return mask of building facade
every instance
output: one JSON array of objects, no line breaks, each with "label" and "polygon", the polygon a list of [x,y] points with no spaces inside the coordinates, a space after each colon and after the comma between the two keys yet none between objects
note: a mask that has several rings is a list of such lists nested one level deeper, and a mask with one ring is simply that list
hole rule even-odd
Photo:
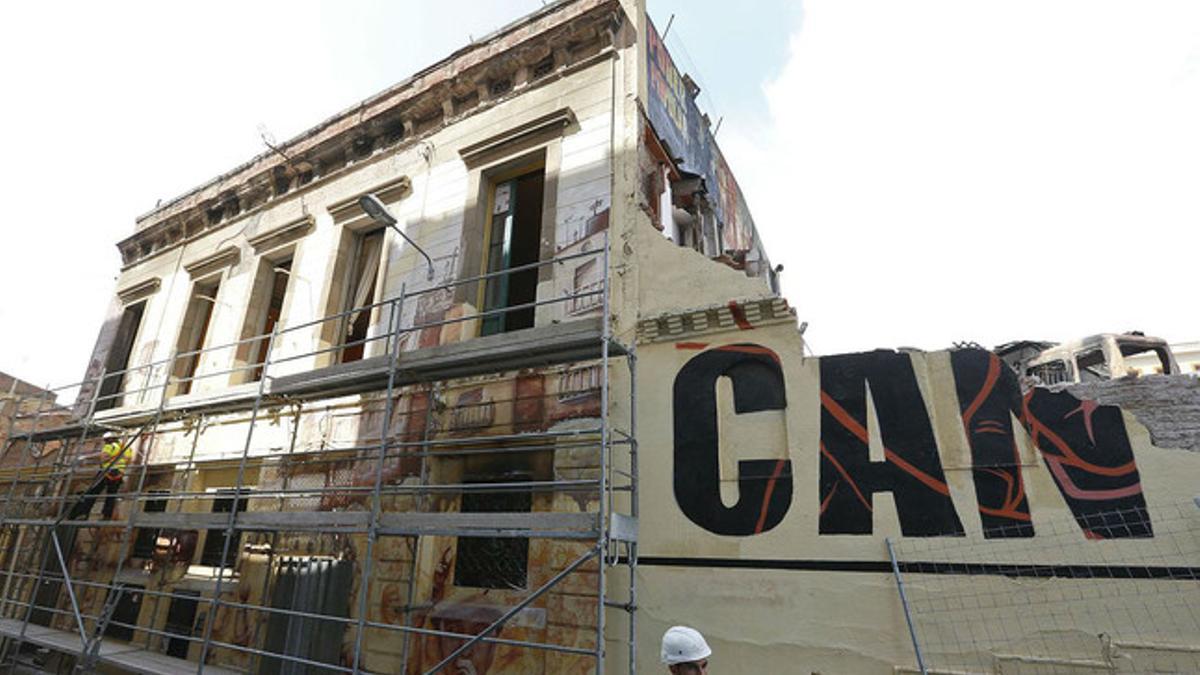
[{"label": "building facade", "polygon": [[[1195,657],[1197,552],[1191,500],[1196,454],[1154,442],[1155,421],[1065,392],[1022,388],[995,355],[978,349],[808,357],[740,190],[695,101],[695,83],[678,71],[640,2],[564,0],[523,18],[355,107],[139,218],[133,235],[119,243],[124,266],[71,420],[15,429],[9,441],[45,448],[38,465],[4,467],[4,591],[0,622],[6,667],[127,672],[658,672],[658,639],[671,624],[693,624],[715,648],[712,663],[725,672],[897,672],[929,663],[943,670],[992,672],[1069,667],[1188,669]],[[118,466],[112,518],[85,500]],[[132,450],[127,460],[96,458],[105,430]]]}]

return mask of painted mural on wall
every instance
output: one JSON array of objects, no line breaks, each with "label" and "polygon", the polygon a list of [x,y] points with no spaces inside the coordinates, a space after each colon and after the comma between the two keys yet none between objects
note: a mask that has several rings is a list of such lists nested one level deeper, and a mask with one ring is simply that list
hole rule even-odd
[{"label": "painted mural on wall", "polygon": [[713,209],[722,225],[722,248],[727,252],[743,252],[755,248],[758,236],[743,194],[710,129],[654,25],[647,16],[648,86],[647,115],[654,130],[673,156],[680,159],[683,169],[703,176]]},{"label": "painted mural on wall", "polygon": [[[820,533],[825,534],[870,534],[872,530],[872,494],[883,491],[892,492],[904,536],[964,535],[964,531],[954,507],[938,455],[933,431],[908,355],[881,351],[822,358],[820,362],[821,397],[820,470]],[[878,417],[885,461],[870,461],[868,450],[867,401],[868,384]]]},{"label": "painted mural on wall", "polygon": [[[783,368],[776,352],[757,344],[743,343],[710,348],[691,358],[677,373],[674,383],[674,494],[679,508],[693,523],[717,535],[746,536],[766,532],[783,521],[792,502],[793,490],[819,500],[819,533],[823,535],[870,535],[873,531],[873,494],[891,492],[904,537],[965,536],[963,523],[953,501],[926,403],[909,355],[884,350],[820,358],[820,432],[815,441],[820,458],[816,486],[792,485],[804,479],[792,471],[791,460],[743,460],[738,463],[739,500],[730,508],[721,503],[718,472],[720,454],[715,389],[718,378],[728,377],[732,385],[734,414],[787,409]],[[1093,539],[1152,537],[1153,531],[1133,452],[1120,409],[1038,387],[1023,393],[1014,374],[991,352],[970,349],[951,352],[950,359],[963,429],[969,446],[978,509],[986,539],[1035,536],[1013,421],[1024,428],[1084,536]],[[870,458],[868,408],[873,405],[884,460]]]},{"label": "painted mural on wall", "polygon": [[788,510],[792,497],[791,461],[785,460],[745,460],[738,463],[739,501],[732,507],[725,507],[720,496],[719,455],[716,385],[718,378],[729,377],[732,383],[734,409],[737,414],[787,409],[783,375],[777,355],[769,349],[751,344],[733,344],[703,352],[688,362],[676,378],[674,388],[674,463],[674,490],[677,502],[688,518],[701,527],[718,534],[742,536],[760,533],[778,525]]}]

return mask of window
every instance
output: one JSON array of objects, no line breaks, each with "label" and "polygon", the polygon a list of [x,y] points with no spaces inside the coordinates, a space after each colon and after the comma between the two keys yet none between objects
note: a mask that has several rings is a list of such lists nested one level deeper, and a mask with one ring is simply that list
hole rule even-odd
[{"label": "window", "polygon": [[121,315],[116,334],[105,361],[105,369],[106,375],[101,385],[96,406],[96,410],[105,410],[121,406],[122,401],[118,393],[122,390],[125,380],[125,371],[128,367],[130,358],[144,313],[147,302],[143,301],[126,307]]},{"label": "window", "polygon": [[204,347],[209,330],[219,289],[219,278],[214,280],[197,282],[194,286],[177,343],[177,355],[173,373],[176,380],[173,390],[173,395],[181,395],[190,393],[201,358],[200,350]]},{"label": "window", "polygon": [[1094,349],[1078,355],[1076,361],[1080,382],[1086,382],[1103,381],[1111,379],[1111,375],[1106,357],[1101,349]]},{"label": "window", "polygon": [[1066,362],[1061,360],[1055,360],[1031,367],[1027,371],[1027,375],[1039,378],[1043,385],[1051,385],[1069,382],[1069,376],[1067,369]]},{"label": "window", "polygon": [[353,236],[349,272],[344,288],[345,294],[341,311],[354,310],[343,319],[340,344],[345,346],[340,353],[340,362],[345,363],[361,360],[364,354],[372,310],[363,308],[375,302],[377,281],[382,255],[385,231],[382,228]]},{"label": "window", "polygon": [[129,641],[133,639],[134,631],[140,613],[144,587],[140,585],[126,585],[110,589],[110,601],[113,594],[120,593],[109,622],[105,628],[104,635],[118,640]]},{"label": "window", "polygon": [[[528,549],[528,539],[519,537],[459,537],[456,550],[454,581],[456,586],[496,589],[523,589],[527,587]],[[523,489],[499,489],[492,492],[476,490],[464,492],[461,499],[461,512],[530,512],[532,502],[531,491]]]},{"label": "window", "polygon": [[196,591],[175,591],[175,596],[171,600],[164,629],[170,636],[167,640],[165,651],[167,655],[177,658],[186,659],[191,642],[185,638],[194,636],[194,627],[200,593]]},{"label": "window", "polygon": [[255,382],[261,379],[272,332],[280,322],[289,285],[293,260],[289,257],[277,260],[263,260],[260,264],[240,340],[247,340],[238,347],[238,365],[241,369],[234,373],[234,382]]},{"label": "window", "polygon": [[[132,556],[136,558],[148,558],[152,557],[157,540],[161,532],[161,528],[139,528],[133,547]],[[144,502],[143,513],[165,513],[168,504],[167,499],[149,499]],[[149,490],[150,494],[166,495],[169,491],[161,490]]]},{"label": "window", "polygon": [[1153,372],[1157,374],[1170,373],[1170,359],[1165,348],[1159,347],[1145,346],[1133,344],[1119,344],[1119,349],[1122,356],[1126,358],[1145,355],[1152,358],[1156,362],[1146,368],[1147,372]]},{"label": "window", "polygon": [[[541,228],[545,170],[539,169],[510,179],[496,182],[492,187],[487,227],[484,232],[485,272],[491,274],[536,263],[540,257]],[[481,307],[485,313],[535,303],[539,270],[532,268],[488,278],[482,289]],[[481,323],[481,336],[533,327],[534,322],[534,306],[508,311],[501,311],[485,317]]]},{"label": "window", "polygon": [[[230,541],[224,560],[221,555],[225,551],[226,531],[222,529],[208,529],[200,561],[201,565],[213,567],[232,567],[238,558],[241,536],[241,532],[235,530]],[[232,489],[221,489],[216,491],[217,495],[224,495],[213,499],[212,513],[231,513],[234,501],[233,497],[237,492]],[[248,491],[242,491],[237,502],[237,509],[239,513],[246,511],[248,500]]]}]

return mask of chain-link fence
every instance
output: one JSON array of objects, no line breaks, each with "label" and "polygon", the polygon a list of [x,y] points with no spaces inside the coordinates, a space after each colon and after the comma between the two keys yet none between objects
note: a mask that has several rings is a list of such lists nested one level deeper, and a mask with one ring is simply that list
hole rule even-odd
[{"label": "chain-link fence", "polygon": [[[904,539],[894,544],[897,567],[904,584],[906,609],[911,616],[914,636],[928,672],[981,673],[1191,673],[1200,672],[1200,507],[1187,503],[1100,514],[1083,523],[1067,514],[1045,518],[1035,515],[1035,536],[1012,538],[997,532],[956,538]],[[1095,533],[1102,525],[1108,537],[1101,539]]]}]

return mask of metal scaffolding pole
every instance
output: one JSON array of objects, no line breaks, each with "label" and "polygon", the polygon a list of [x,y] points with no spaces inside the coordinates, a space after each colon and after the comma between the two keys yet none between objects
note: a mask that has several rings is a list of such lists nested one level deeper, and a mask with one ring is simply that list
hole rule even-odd
[{"label": "metal scaffolding pole", "polygon": [[402,285],[399,297],[390,304],[388,349],[390,353],[387,384],[378,457],[374,473],[374,485],[370,499],[371,507],[366,546],[366,557],[359,586],[358,609],[358,620],[353,658],[352,672],[357,675],[361,670],[363,640],[366,629],[370,580],[373,567],[375,543],[378,536],[381,505],[381,490],[394,404],[395,377],[400,349],[401,321],[405,289]]},{"label": "metal scaffolding pole", "polygon": [[228,559],[230,544],[233,538],[238,511],[238,507],[244,485],[246,468],[256,423],[261,407],[269,374],[271,354],[280,328],[276,325],[272,330],[264,355],[262,371],[248,424],[245,441],[239,463],[228,521],[224,533],[221,557],[219,561],[213,595],[210,601],[197,672],[202,674],[212,641],[212,633],[216,618],[216,613],[221,603],[220,597],[224,578],[225,564]]},{"label": "metal scaffolding pole", "polygon": [[[629,350],[626,358],[630,376],[629,446],[630,466],[630,514],[639,524],[639,488],[636,385],[637,379],[636,367],[637,363],[636,347]],[[637,538],[627,542],[627,562],[629,577],[629,590],[627,611],[629,615],[629,673],[636,673],[637,643],[637,607],[636,582],[638,543]]]},{"label": "metal scaffolding pole", "polygon": [[[187,482],[194,464],[195,455],[199,442],[199,438],[204,429],[205,415],[201,413],[195,417],[195,424],[192,442],[189,446],[189,454],[181,475],[172,476],[172,488],[179,484],[182,488],[174,492],[186,492],[188,488]],[[153,594],[154,602],[151,616],[156,617],[159,611],[161,595]],[[153,648],[151,642],[153,638],[158,637],[147,631],[146,645],[147,649]],[[180,514],[183,508],[184,500],[178,500],[175,512]],[[178,473],[178,467],[174,470]]]},{"label": "metal scaffolding pole", "polygon": [[[9,647],[13,652],[13,659],[17,658],[26,635],[31,617],[35,608],[38,590],[43,582],[52,544],[57,548],[57,529],[66,514],[67,496],[75,466],[83,455],[80,455],[70,462],[70,466],[61,482],[62,498],[58,500],[58,507],[53,524],[49,526],[49,531],[37,537],[35,546],[42,548],[43,552],[37,566],[38,571],[37,576],[29,591],[29,600],[24,613],[19,633],[14,642],[10,642]],[[107,373],[106,369],[102,369],[82,424],[79,439],[79,447],[86,440],[100,395],[100,384]],[[66,447],[62,446],[54,464],[57,469],[67,463]],[[32,443],[42,414],[42,410],[40,406],[27,440]],[[81,638],[86,646],[86,634],[80,625]],[[54,478],[54,471],[47,481],[48,491]],[[68,585],[68,589],[72,594],[72,602],[74,602],[73,592]],[[77,619],[79,613],[75,605]],[[48,387],[47,394],[51,391]],[[65,571],[65,561],[63,567]]]},{"label": "metal scaffolding pole", "polygon": [[608,561],[609,531],[612,507],[611,478],[610,474],[612,461],[609,400],[610,394],[609,349],[612,336],[610,306],[610,263],[608,234],[606,230],[604,237],[602,262],[604,273],[603,277],[601,355],[601,397],[600,406],[601,424],[599,504],[599,530],[598,547],[600,552],[597,579],[596,674],[602,675],[604,671],[605,651],[605,622],[607,607],[606,569]]},{"label": "metal scaffolding pole", "polygon": [[[126,494],[126,499],[130,502],[125,526],[123,530],[115,569],[113,573],[111,593],[116,593],[106,602],[111,602],[114,610],[125,590],[120,578],[129,550],[139,505],[144,488],[149,462],[149,454],[153,447],[153,437],[162,419],[168,396],[168,388],[171,380],[170,375],[172,367],[164,367],[158,406],[152,421],[141,429],[129,443],[132,445],[144,437],[151,439],[148,448],[141,458],[141,468],[136,487],[132,496]],[[94,669],[108,621],[112,618],[112,610],[102,614],[90,639],[85,636],[85,649],[77,664],[76,671],[84,673]],[[63,567],[64,582],[70,590],[71,582],[69,572],[64,562]],[[173,353],[167,364],[174,364],[177,353]]]}]

